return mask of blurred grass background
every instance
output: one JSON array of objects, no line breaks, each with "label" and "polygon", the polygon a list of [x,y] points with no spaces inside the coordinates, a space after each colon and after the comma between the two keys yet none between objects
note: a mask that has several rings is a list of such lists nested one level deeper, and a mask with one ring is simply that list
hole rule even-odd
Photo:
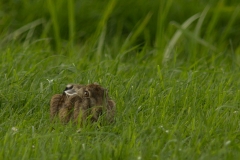
[{"label": "blurred grass background", "polygon": [[[227,48],[231,48],[238,51],[240,28],[238,21],[240,19],[239,12],[239,2],[235,0],[229,1],[224,0],[198,1],[188,0],[172,1],[174,0],[166,1],[152,0],[148,2],[141,0],[137,1],[131,0],[126,1],[110,0],[97,1],[95,0],[67,1],[61,0],[55,1],[51,0],[46,2],[41,0],[30,1],[28,0],[12,0],[8,1],[2,0],[0,3],[1,19],[0,26],[1,38],[4,42],[13,40],[24,41],[31,39],[47,38],[51,42],[52,48],[59,53],[63,47],[71,47],[74,45],[81,46],[88,42],[95,46],[99,41],[100,35],[104,34],[104,45],[114,45],[114,43],[123,43],[128,38],[132,36],[131,42],[131,46],[139,45],[144,46],[147,42],[147,46],[155,48],[161,52],[171,39],[174,33],[178,28],[172,24],[172,21],[182,25],[187,19],[195,14],[203,12],[207,7],[207,10],[202,20],[198,37],[201,37],[205,41],[217,47],[221,51]],[[188,41],[195,38],[190,37],[180,42],[180,45],[187,45]],[[197,24],[196,20],[191,26],[192,29]]]}]

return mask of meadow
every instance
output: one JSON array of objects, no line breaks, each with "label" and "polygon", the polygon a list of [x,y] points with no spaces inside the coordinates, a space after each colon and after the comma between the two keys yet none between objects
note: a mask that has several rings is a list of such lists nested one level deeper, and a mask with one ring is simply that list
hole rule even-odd
[{"label": "meadow", "polygon": [[[236,0],[224,0],[200,1],[180,0],[176,2],[172,0],[164,1],[153,0],[149,2],[142,0],[105,0],[101,1],[93,0],[46,1],[40,0],[33,1],[27,0],[17,1],[0,1],[0,104],[0,159],[5,160],[12,159],[88,159],[109,160],[122,159],[126,160],[173,159],[240,159],[240,112],[239,108],[240,92],[240,48],[239,43],[240,29],[240,3]],[[68,83],[76,83],[87,84],[97,82],[109,90],[110,97],[116,102],[117,112],[114,124],[103,125],[96,123],[81,128],[73,124],[51,123],[49,107],[51,96],[57,93],[61,93]]]}]

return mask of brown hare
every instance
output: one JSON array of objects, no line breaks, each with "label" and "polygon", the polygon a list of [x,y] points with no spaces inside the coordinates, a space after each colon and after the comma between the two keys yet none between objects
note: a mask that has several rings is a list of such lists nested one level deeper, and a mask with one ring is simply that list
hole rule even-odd
[{"label": "brown hare", "polygon": [[81,122],[81,124],[87,120],[89,118],[92,122],[96,122],[102,114],[105,114],[105,119],[110,123],[114,121],[114,116],[116,111],[115,102],[109,98],[107,89],[106,89],[102,87],[96,83],[92,84],[91,84],[84,86],[85,85],[72,84],[68,85],[63,93],[64,94],[57,94],[52,97],[50,104],[50,111],[52,120],[55,116],[57,116],[58,115],[62,123],[67,123],[71,120],[73,120],[73,122],[77,123]]}]

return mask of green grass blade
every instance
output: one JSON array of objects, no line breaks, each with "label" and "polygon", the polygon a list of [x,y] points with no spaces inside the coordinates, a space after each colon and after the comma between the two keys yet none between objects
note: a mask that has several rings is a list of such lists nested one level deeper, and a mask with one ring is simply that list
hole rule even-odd
[{"label": "green grass blade", "polygon": [[164,27],[168,26],[166,24],[168,23],[167,20],[168,15],[173,4],[173,0],[169,0],[167,1],[159,1],[158,15],[157,20],[157,28],[155,40],[155,48],[156,48],[158,53],[157,53],[161,59],[163,58],[162,51],[163,53],[163,49],[166,43],[164,37],[165,33],[167,29]]},{"label": "green grass blade", "polygon": [[55,5],[53,0],[48,0],[47,2],[49,11],[51,16],[52,26],[53,24],[54,38],[55,48],[58,54],[59,52],[60,54],[61,45],[61,41],[59,27],[58,18],[57,16],[56,5]]},{"label": "green grass blade", "polygon": [[211,50],[216,52],[217,50],[217,48],[204,40],[196,36],[195,35],[195,34],[187,30],[180,25],[174,22],[172,24],[182,31],[182,33],[183,33],[189,37],[193,39],[204,46],[210,49]]},{"label": "green grass blade", "polygon": [[195,36],[197,36],[197,37],[201,34],[201,30],[203,23],[204,20],[210,8],[209,5],[208,7],[207,5],[201,14],[198,21],[196,26],[195,29]]},{"label": "green grass blade", "polygon": [[69,33],[69,43],[68,41],[70,50],[72,53],[73,45],[74,47],[75,32],[75,22],[74,11],[75,13],[74,4],[74,0],[68,0],[68,17]]},{"label": "green grass blade", "polygon": [[148,23],[152,15],[152,13],[148,13],[142,22],[138,26],[136,29],[136,30],[129,34],[129,36],[124,43],[120,51],[120,53],[124,52],[127,48],[133,44],[137,38],[143,31],[145,27]]},{"label": "green grass blade", "polygon": [[233,12],[231,17],[227,25],[224,30],[224,31],[221,36],[220,38],[220,42],[224,41],[229,34],[230,31],[233,27],[234,22],[235,22],[240,19],[238,19],[239,17],[240,7],[239,5],[235,8],[234,12]]},{"label": "green grass blade", "polygon": [[44,20],[42,19],[38,19],[32,22],[27,24],[11,33],[4,37],[1,41],[1,43],[5,43],[4,42],[16,40],[19,36],[28,31],[32,32],[30,31],[32,30],[36,27],[44,23]]},{"label": "green grass blade", "polygon": [[103,15],[100,20],[96,29],[96,31],[91,39],[91,42],[89,43],[93,44],[90,46],[94,46],[97,42],[97,56],[99,57],[101,55],[103,48],[104,41],[106,32],[108,19],[109,19],[116,5],[117,1],[118,0],[110,0],[107,5],[103,14]]},{"label": "green grass blade", "polygon": [[[169,60],[172,55],[171,56],[172,52],[172,51],[175,45],[182,34],[183,33],[181,29],[178,29],[171,39],[167,46],[165,47],[163,59],[162,62],[164,66]],[[185,29],[192,24],[195,20],[199,18],[201,16],[198,14],[196,14],[192,16],[184,22],[181,26],[182,29]]]}]

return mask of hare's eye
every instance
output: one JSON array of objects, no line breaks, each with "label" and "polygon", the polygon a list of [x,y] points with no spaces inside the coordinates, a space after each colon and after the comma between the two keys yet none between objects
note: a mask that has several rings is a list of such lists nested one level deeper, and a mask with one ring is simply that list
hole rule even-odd
[{"label": "hare's eye", "polygon": [[86,91],[84,91],[84,96],[87,97],[89,96],[89,93]]}]

